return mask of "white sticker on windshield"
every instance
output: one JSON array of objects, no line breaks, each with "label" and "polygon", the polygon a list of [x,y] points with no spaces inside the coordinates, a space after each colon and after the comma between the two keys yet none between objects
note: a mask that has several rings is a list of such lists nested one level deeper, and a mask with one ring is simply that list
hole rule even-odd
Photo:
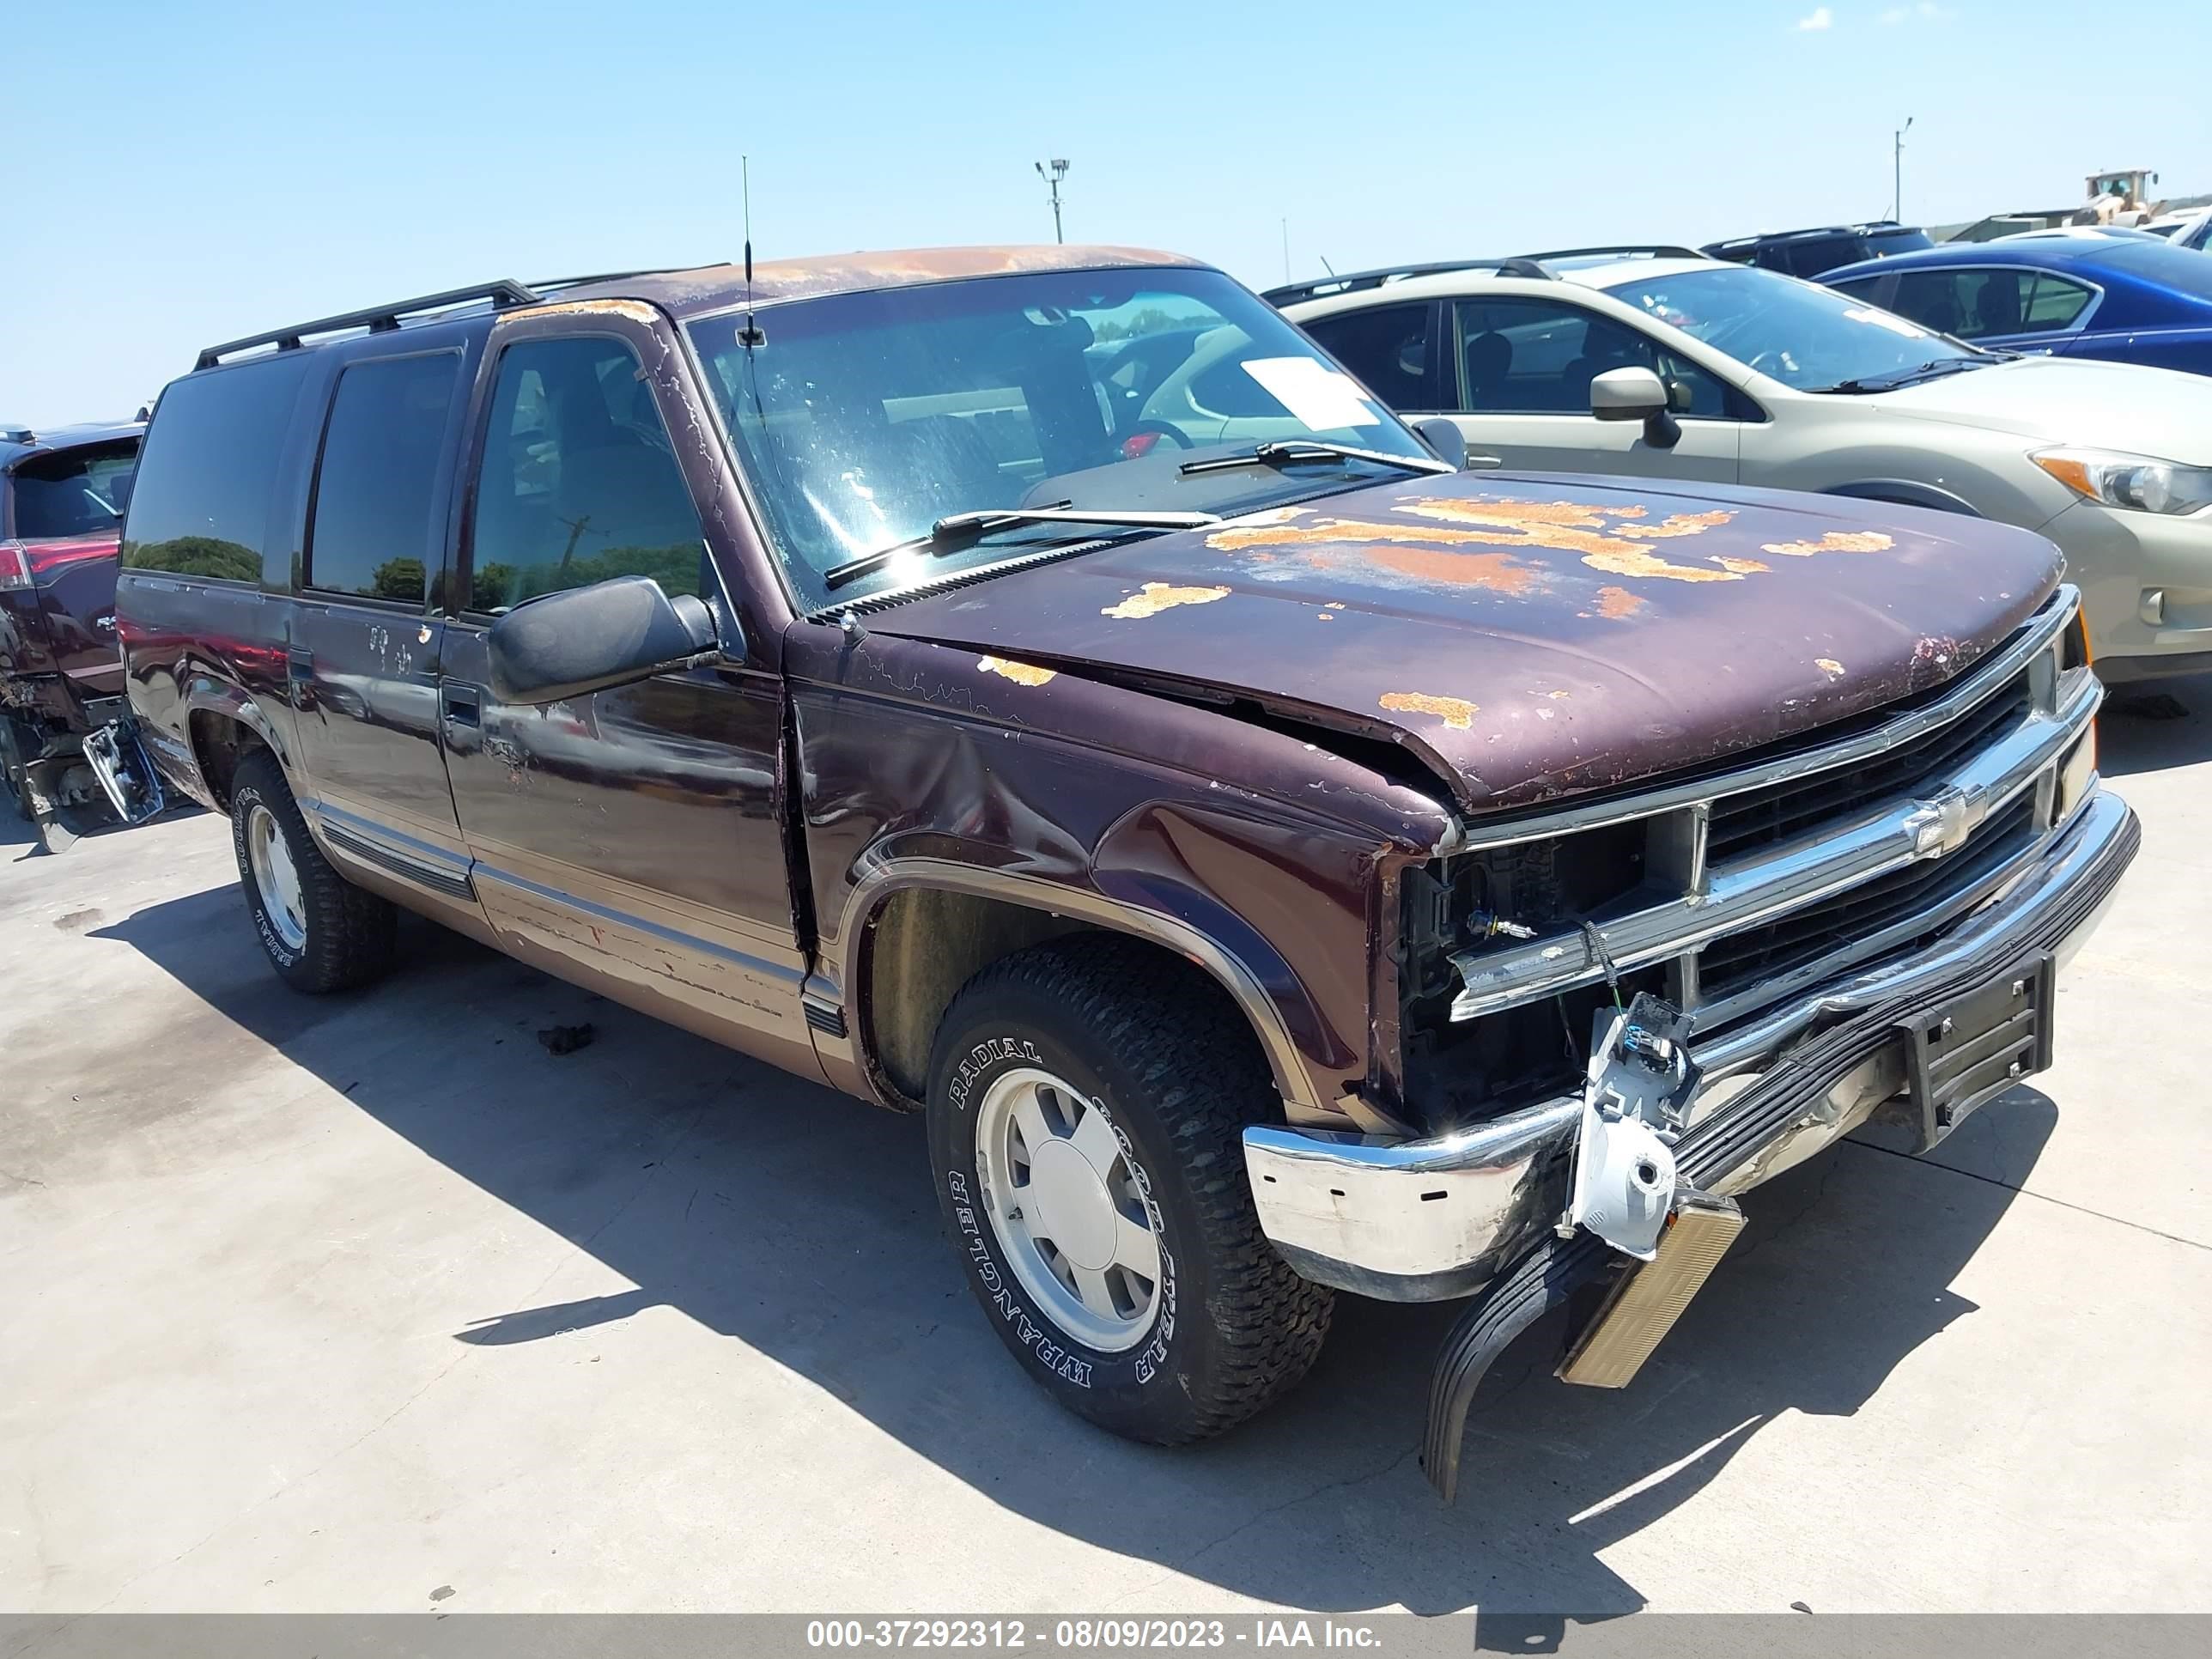
[{"label": "white sticker on windshield", "polygon": [[1927,331],[1903,318],[1887,312],[1869,307],[1847,310],[1844,314],[1846,319],[1869,324],[1887,329],[1909,338],[1918,339],[1929,337]]},{"label": "white sticker on windshield", "polygon": [[1296,418],[1315,431],[1381,424],[1361,388],[1347,376],[1306,356],[1245,360],[1241,367]]}]

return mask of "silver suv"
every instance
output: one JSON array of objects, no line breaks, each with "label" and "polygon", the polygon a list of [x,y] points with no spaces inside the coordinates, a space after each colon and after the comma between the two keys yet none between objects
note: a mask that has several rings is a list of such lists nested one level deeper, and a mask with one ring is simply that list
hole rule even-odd
[{"label": "silver suv", "polygon": [[1598,249],[1357,273],[1272,291],[1267,295],[1389,404],[1404,414],[1448,416],[1467,439],[1471,467],[1618,474],[1819,491],[1991,518],[2036,530],[2057,542],[2081,591],[2100,675],[2109,682],[2212,669],[2212,384],[2203,377],[2130,365],[1988,353],[1811,283],[1662,246]]}]

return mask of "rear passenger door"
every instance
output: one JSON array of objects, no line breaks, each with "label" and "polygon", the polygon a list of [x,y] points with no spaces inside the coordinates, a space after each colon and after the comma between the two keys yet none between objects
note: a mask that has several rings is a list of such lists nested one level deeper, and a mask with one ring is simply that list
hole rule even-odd
[{"label": "rear passenger door", "polygon": [[[726,457],[670,339],[624,306],[520,318],[497,324],[471,428],[477,462],[459,558],[442,586],[447,617],[441,711],[447,769],[483,912],[511,952],[626,1003],[787,1067],[819,1075],[799,997],[806,964],[798,945],[784,841],[782,686],[769,641],[754,655],[736,635],[695,501],[722,499]],[[487,634],[498,616],[537,597],[623,575],[650,575],[670,594],[699,594],[719,611],[725,660],[540,706],[502,703],[490,690]]]},{"label": "rear passenger door", "polygon": [[437,690],[443,623],[428,611],[428,573],[442,564],[453,465],[452,432],[464,400],[465,352],[459,346],[350,358],[339,370],[326,408],[295,583],[286,663],[306,809],[332,847],[447,898],[467,902],[466,857],[439,745]]}]

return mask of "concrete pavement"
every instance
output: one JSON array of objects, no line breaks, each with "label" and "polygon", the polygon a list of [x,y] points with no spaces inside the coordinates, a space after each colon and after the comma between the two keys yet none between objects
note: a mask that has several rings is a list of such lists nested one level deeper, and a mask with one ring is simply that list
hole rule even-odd
[{"label": "concrete pavement", "polygon": [[[2193,1043],[2212,985],[2212,688],[2183,687],[2189,720],[2106,719],[2107,774],[2142,813],[2148,844],[2111,917],[2060,988],[2057,1068],[1982,1114],[1927,1162],[1850,1144],[1751,1195],[1753,1227],[1632,1390],[1615,1396],[1553,1382],[1540,1336],[1506,1356],[1477,1402],[1458,1508],[1436,1504],[1414,1460],[1429,1362],[1452,1310],[1344,1302],[1319,1369],[1285,1407],[1215,1445],[1174,1453],[1125,1445],[1063,1415],[1018,1374],[984,1325],[938,1231],[918,1122],[878,1113],[618,1009],[417,922],[404,928],[402,971],[369,994],[310,1001],[276,982],[248,930],[222,819],[184,817],[42,857],[0,824],[0,1610],[357,1610],[1213,1611],[1244,1607],[1748,1610],[2207,1609],[2212,1450],[2202,1427],[2212,1334],[2212,1137]],[[556,1059],[532,1033],[586,1019],[598,1041]]]}]

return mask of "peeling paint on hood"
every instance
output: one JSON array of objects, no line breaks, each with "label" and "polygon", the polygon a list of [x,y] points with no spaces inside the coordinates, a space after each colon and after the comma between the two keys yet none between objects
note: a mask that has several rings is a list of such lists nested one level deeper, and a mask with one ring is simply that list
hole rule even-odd
[{"label": "peeling paint on hood", "polygon": [[[2033,533],[1978,520],[1838,498],[1707,487],[1692,493],[1614,479],[1462,474],[1382,484],[1196,531],[1177,532],[1012,572],[876,611],[869,627],[1069,672],[1251,699],[1276,714],[1403,744],[1471,811],[1527,805],[1702,764],[1884,705],[1951,678],[2014,631],[2048,595],[2060,573],[2057,550]],[[1195,592],[1206,601],[1146,605],[1144,595]],[[1310,626],[1323,608],[1335,626]]]}]

